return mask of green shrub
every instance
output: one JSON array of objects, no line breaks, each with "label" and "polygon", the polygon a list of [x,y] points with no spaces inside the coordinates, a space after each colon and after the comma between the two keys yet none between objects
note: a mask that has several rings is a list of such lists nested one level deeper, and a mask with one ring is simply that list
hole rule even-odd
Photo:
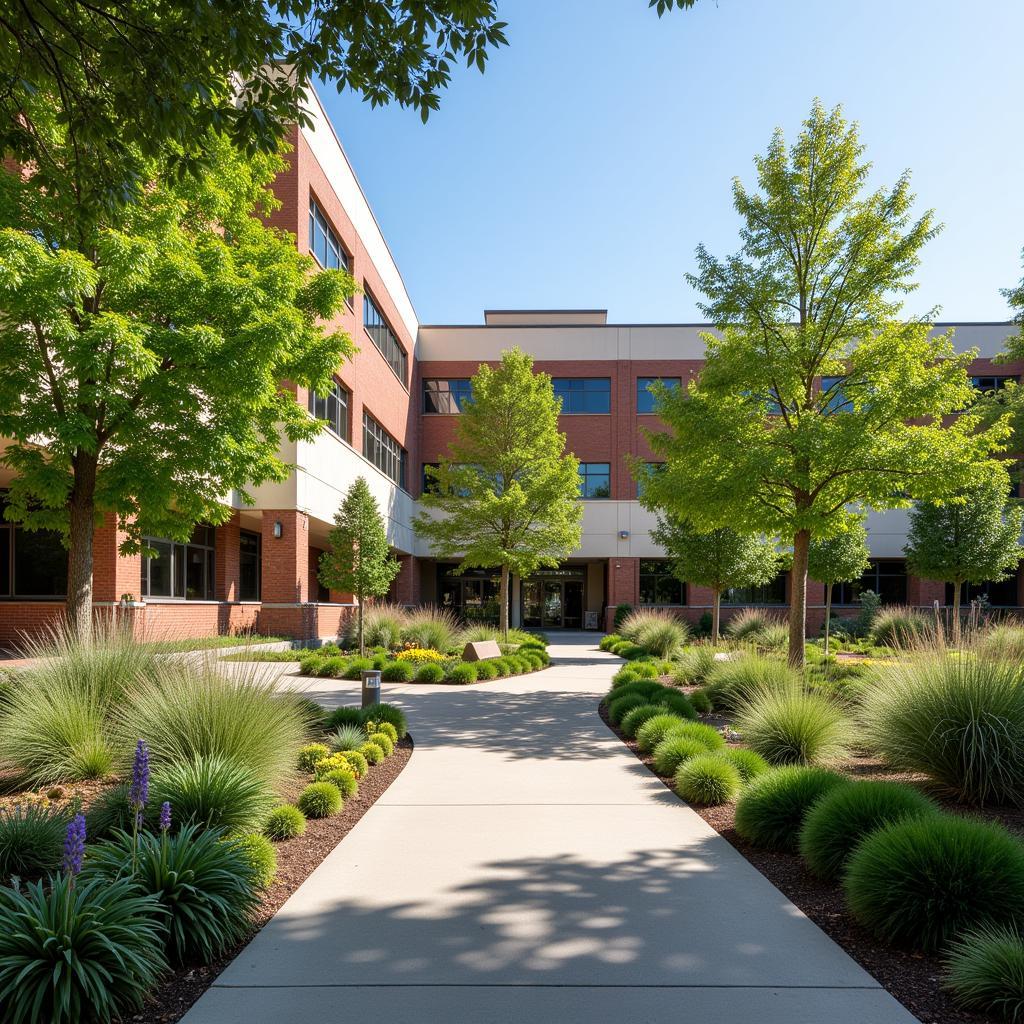
[{"label": "green shrub", "polygon": [[815,803],[836,786],[848,784],[842,775],[820,768],[789,766],[774,769],[753,779],[740,796],[736,806],[735,825],[738,834],[756,846],[795,853],[797,848],[799,833],[807,814]]},{"label": "green shrub", "polygon": [[358,782],[354,773],[351,769],[343,768],[334,768],[323,775],[318,781],[325,781],[337,787],[344,800],[358,796]]},{"label": "green shrub", "polygon": [[498,642],[503,640],[500,630],[496,627],[478,623],[463,629],[459,640],[464,644],[466,643],[491,641]]},{"label": "green shrub", "polygon": [[390,661],[383,667],[381,676],[384,681],[395,682],[409,682],[414,678],[415,672],[415,668],[409,661]]},{"label": "green shrub", "polygon": [[252,671],[222,675],[214,664],[198,668],[187,662],[164,660],[150,678],[130,691],[116,710],[122,749],[130,752],[139,736],[146,738],[154,767],[205,757],[222,757],[242,765],[257,775],[267,787],[276,787],[293,773],[298,754],[308,734],[299,694],[279,694],[274,681],[260,676],[258,665]]},{"label": "green shrub", "polygon": [[697,714],[692,704],[687,696],[679,691],[670,688],[664,687],[655,699],[664,704],[675,714],[682,718],[692,721],[696,720]]},{"label": "green shrub", "polygon": [[[341,725],[329,737],[331,751],[338,752],[350,750],[358,750],[367,739],[367,735],[362,726],[350,725]],[[326,756],[326,753],[312,759],[313,767]],[[310,746],[322,747],[322,743]]]},{"label": "green shrub", "polygon": [[844,883],[845,898],[854,917],[877,937],[890,943],[928,951],[935,950],[972,929],[989,924],[1010,923],[1024,915],[1024,845],[1000,826],[990,823],[939,814],[897,821],[866,836],[848,859]]},{"label": "green shrub", "polygon": [[633,661],[647,658],[648,654],[647,650],[638,644],[627,641],[617,646],[615,650],[616,655],[628,661]]},{"label": "green shrub", "polygon": [[367,774],[369,767],[369,763],[363,753],[358,751],[346,751],[340,752],[340,756],[351,768],[357,779],[363,778]]},{"label": "green shrub", "polygon": [[444,670],[440,664],[434,663],[425,663],[417,668],[414,679],[417,683],[439,683],[443,681],[444,677]]},{"label": "green shrub", "polygon": [[291,804],[284,804],[270,811],[264,825],[264,834],[273,841],[281,841],[295,838],[304,834],[306,827],[306,817],[299,808]]},{"label": "green shrub", "polygon": [[739,772],[735,766],[717,753],[704,753],[688,759],[681,764],[674,777],[674,787],[677,794],[689,803],[712,806],[728,802],[734,799],[741,788],[742,782]]},{"label": "green shrub", "polygon": [[370,743],[380,748],[385,758],[391,755],[394,749],[394,743],[386,733],[378,732],[374,732],[369,735],[368,739]]},{"label": "green shrub", "polygon": [[608,652],[614,644],[621,642],[624,639],[619,634],[613,633],[609,633],[604,636],[599,643],[599,649],[602,651]]},{"label": "green shrub", "polygon": [[615,686],[609,693],[609,699],[615,699],[628,695],[637,695],[647,698],[663,692],[663,687],[654,679],[639,679]]},{"label": "green shrub", "polygon": [[619,725],[627,712],[646,704],[646,699],[638,694],[627,694],[612,700],[608,703],[608,717],[612,724]]},{"label": "green shrub", "polygon": [[613,629],[618,632],[622,624],[633,610],[633,606],[628,603],[619,603],[615,609],[613,619]]},{"label": "green shrub", "polygon": [[757,608],[746,608],[733,615],[727,624],[724,631],[734,642],[742,642],[753,643],[761,646],[767,631],[783,623],[778,614],[770,612]]},{"label": "green shrub", "polygon": [[443,653],[459,644],[459,623],[455,616],[446,610],[432,607],[424,607],[408,613],[406,623],[403,627],[401,639],[406,643],[411,643],[418,647],[436,650]]},{"label": "green shrub", "polygon": [[937,813],[936,805],[914,788],[897,782],[866,780],[837,788],[825,795],[808,813],[799,837],[799,852],[812,872],[829,881],[839,877],[852,851],[865,836],[888,824],[907,818]]},{"label": "green shrub", "polygon": [[363,721],[363,713],[361,708],[350,706],[342,706],[331,712],[327,717],[324,724],[326,729],[334,729],[343,725],[350,725],[361,726]]},{"label": "green shrub", "polygon": [[243,832],[257,829],[274,803],[273,794],[260,777],[245,765],[223,757],[213,756],[162,765],[153,772],[150,790],[150,811],[154,815],[164,801],[170,802],[176,823],[182,825],[189,822],[205,828],[222,828],[226,830]]},{"label": "green shrub", "polygon": [[634,660],[621,671],[627,671],[636,676],[642,679],[656,679],[658,675],[658,667],[654,662],[647,660]]},{"label": "green shrub", "polygon": [[252,884],[259,889],[266,889],[272,884],[277,871],[277,854],[271,841],[263,835],[256,832],[230,837],[230,842],[241,854],[247,866]]},{"label": "green shrub", "polygon": [[339,678],[350,681],[359,681],[362,677],[360,673],[374,669],[373,659],[365,657],[353,657],[347,661],[346,665]]},{"label": "green shrub", "polygon": [[[366,607],[363,612],[363,637],[365,647],[379,647],[387,649],[398,648],[402,638],[402,631],[407,619],[406,611],[400,606],[385,604],[373,604]],[[347,648],[358,650],[358,616],[353,615],[346,620],[342,629],[342,641]]]},{"label": "green shrub", "polygon": [[372,717],[366,719],[364,727],[368,735],[375,733],[382,733],[386,735],[391,742],[392,746],[398,744],[398,730],[392,723],[386,720],[377,720]]},{"label": "green shrub", "polygon": [[702,715],[711,713],[712,707],[712,703],[706,691],[702,688],[692,691],[688,695],[691,705],[697,713]]},{"label": "green shrub", "polygon": [[962,800],[982,804],[986,802],[1024,804],[1024,664],[1002,659],[934,654],[908,659],[880,670],[877,683],[863,693],[861,717],[867,742],[892,765],[903,770],[923,773]]},{"label": "green shrub", "polygon": [[35,880],[58,868],[62,860],[64,839],[71,812],[65,808],[29,803],[0,808],[0,883],[6,883],[13,875],[25,880]]},{"label": "green shrub", "polygon": [[459,663],[447,672],[447,681],[451,683],[460,684],[469,684],[477,681],[477,671],[475,665],[471,663]]},{"label": "green shrub", "polygon": [[1005,659],[1017,662],[1024,662],[1024,626],[1016,622],[998,624],[980,635],[977,644],[979,653],[986,657],[997,659]]},{"label": "green shrub", "polygon": [[736,724],[746,744],[771,764],[823,764],[833,762],[845,755],[850,734],[849,724],[841,709],[826,697],[795,686],[756,692],[740,705],[736,716]]},{"label": "green shrub", "polygon": [[538,651],[532,649],[521,652],[519,656],[526,659],[534,669],[540,669],[545,667],[547,663],[543,654]]},{"label": "green shrub", "polygon": [[296,803],[300,811],[308,818],[323,818],[339,813],[343,805],[343,798],[338,788],[329,782],[322,781],[309,784],[301,793]]},{"label": "green shrub", "polygon": [[705,689],[714,707],[726,711],[734,711],[753,696],[766,691],[789,690],[799,683],[799,677],[783,660],[752,654],[745,654],[715,663],[708,676]]},{"label": "green shrub", "polygon": [[342,678],[348,668],[350,659],[339,655],[327,656],[315,654],[300,663],[300,671],[304,674],[314,675],[318,677],[331,678]]},{"label": "green shrub", "polygon": [[721,755],[733,765],[739,773],[742,783],[745,784],[771,770],[769,764],[758,754],[754,751],[744,747],[731,747],[722,750]]},{"label": "green shrub", "polygon": [[681,765],[692,758],[699,756],[708,752],[707,747],[697,739],[680,733],[671,732],[655,748],[653,754],[653,764],[656,772],[660,775],[666,777],[673,777]]},{"label": "green shrub", "polygon": [[688,628],[683,622],[670,612],[642,609],[633,612],[622,624],[620,632],[624,638],[642,647],[649,653],[662,658],[674,655],[684,644],[688,635]]},{"label": "green shrub", "polygon": [[478,680],[492,680],[498,677],[498,668],[494,664],[491,658],[486,660],[482,660],[476,663],[477,673]]},{"label": "green shrub", "polygon": [[684,723],[684,719],[677,715],[670,713],[662,713],[647,719],[636,731],[636,739],[641,753],[650,753],[665,737],[669,733]]},{"label": "green shrub", "polygon": [[407,734],[407,721],[404,711],[396,705],[384,702],[374,705],[369,708],[360,710],[359,724],[365,724],[368,719],[378,723],[387,721],[395,728],[398,738],[403,739]]},{"label": "green shrub", "polygon": [[641,679],[640,674],[636,672],[633,663],[622,668],[613,675],[611,683],[613,689]]},{"label": "green shrub", "polygon": [[7,887],[0,889],[0,990],[3,994],[3,1020],[9,1024],[71,1024],[90,1019],[105,1021],[125,1017],[142,1006],[143,999],[165,968],[163,945],[165,924],[158,901],[139,892],[132,878],[77,880],[58,873],[48,886],[35,882],[20,891]]},{"label": "green shrub", "polygon": [[626,713],[620,724],[621,731],[630,739],[634,738],[639,727],[652,717],[665,713],[668,709],[662,704],[647,703],[634,708]]},{"label": "green shrub", "polygon": [[[329,755],[330,749],[325,743],[312,743],[304,746],[300,749],[297,760],[297,767],[300,772],[310,774],[314,771],[316,763]],[[365,739],[360,731],[360,743]]]},{"label": "green shrub", "polygon": [[376,765],[381,763],[385,757],[384,750],[375,743],[368,741],[362,745],[359,751],[370,765]]},{"label": "green shrub", "polygon": [[872,642],[878,646],[899,647],[911,647],[929,638],[935,632],[928,618],[921,613],[911,608],[898,606],[887,606],[879,609],[871,625],[869,636]]},{"label": "green shrub", "polygon": [[953,945],[946,960],[947,974],[945,985],[958,1005],[966,1009],[1012,1021],[1024,1021],[1024,939],[1015,926],[988,926],[973,930]]}]

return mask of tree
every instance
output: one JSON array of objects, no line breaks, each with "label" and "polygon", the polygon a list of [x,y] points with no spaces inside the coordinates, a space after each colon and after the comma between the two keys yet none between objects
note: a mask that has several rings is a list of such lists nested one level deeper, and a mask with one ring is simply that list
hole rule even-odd
[{"label": "tree", "polygon": [[908,568],[921,577],[953,584],[953,641],[959,643],[962,584],[1004,580],[1017,569],[1023,552],[1020,542],[1024,513],[1016,501],[1007,498],[1007,488],[995,482],[972,489],[943,503],[921,502],[910,512],[910,527],[905,548]]},{"label": "tree", "polygon": [[657,525],[651,533],[652,540],[664,549],[672,564],[672,572],[679,580],[710,588],[714,594],[712,618],[712,642],[717,643],[719,639],[721,595],[726,589],[766,584],[777,576],[784,561],[775,544],[757,535],[740,533],[727,527],[700,532],[689,522],[669,514],[664,516],[659,515]]},{"label": "tree", "polygon": [[502,353],[500,366],[481,365],[472,380],[472,401],[463,406],[447,456],[436,469],[428,469],[430,485],[421,498],[422,511],[413,522],[438,557],[461,559],[458,569],[500,567],[500,630],[507,637],[510,573],[525,577],[541,566],[554,566],[580,544],[582,512],[579,497],[578,459],[565,452],[566,436],[558,431],[559,402],[555,397],[549,375],[533,372],[532,358],[516,348]]},{"label": "tree", "polygon": [[[0,436],[14,438],[1,459],[15,471],[6,516],[30,529],[58,528],[69,549],[68,620],[82,634],[90,629],[94,530],[104,513],[115,512],[128,537],[122,552],[139,551],[143,534],[186,540],[197,521],[221,522],[230,513],[223,496],[266,480],[284,480],[290,471],[278,455],[282,434],[293,440],[311,436],[321,427],[300,408],[283,380],[323,389],[339,361],[353,350],[347,335],[323,329],[355,289],[351,277],[339,271],[313,273],[313,260],[296,252],[293,237],[266,227],[260,217],[274,206],[267,186],[282,163],[277,156],[259,156],[246,161],[221,139],[216,171],[177,183],[157,179],[138,202],[124,209],[117,225],[89,228],[66,216],[66,206],[30,178],[0,171],[0,418]],[[57,128],[50,139],[54,153],[65,145]]]},{"label": "tree", "polygon": [[826,590],[824,652],[827,657],[829,649],[833,585],[840,582],[849,582],[859,579],[869,566],[869,554],[863,516],[851,514],[847,517],[848,526],[843,530],[830,537],[812,539],[808,554],[808,576],[825,584]]},{"label": "tree", "polygon": [[866,192],[868,169],[856,127],[816,102],[794,145],[788,150],[778,130],[765,155],[756,159],[759,192],[734,182],[734,205],[741,218],[741,252],[721,262],[702,246],[697,249],[698,273],[688,278],[707,298],[701,307],[720,333],[704,335],[708,354],[699,378],[685,391],[658,390],[658,414],[671,430],[650,435],[650,446],[667,466],[647,484],[654,503],[706,530],[728,525],[738,530],[777,536],[793,545],[789,659],[795,667],[804,664],[807,562],[811,540],[839,533],[851,503],[870,509],[905,507],[911,498],[936,499],[986,478],[1005,477],[1005,470],[989,456],[1000,449],[1008,429],[1002,418],[984,430],[972,411],[943,427],[941,418],[967,407],[973,395],[966,369],[975,353],[955,353],[949,334],[934,335],[928,322],[899,318],[902,294],[910,291],[921,248],[938,231],[930,211],[913,221],[907,174],[890,189]]},{"label": "tree", "polygon": [[359,476],[349,489],[334,519],[335,524],[330,532],[328,549],[320,556],[319,579],[328,588],[354,594],[358,605],[358,637],[360,656],[365,653],[363,630],[364,606],[367,598],[382,596],[387,593],[400,568],[399,561],[391,556],[385,526],[376,502],[365,479]]}]

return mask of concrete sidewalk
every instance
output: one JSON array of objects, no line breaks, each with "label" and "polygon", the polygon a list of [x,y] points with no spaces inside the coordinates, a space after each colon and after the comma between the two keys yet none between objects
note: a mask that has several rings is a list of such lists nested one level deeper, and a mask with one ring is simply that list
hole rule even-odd
[{"label": "concrete sidewalk", "polygon": [[[507,1022],[625,1024],[683,1019],[721,1024],[911,1024],[915,1019],[694,813],[663,787],[602,724],[596,705],[620,661],[596,651],[594,634],[556,638],[551,669],[530,676],[460,688],[386,685],[385,698],[405,706],[417,748],[402,775],[184,1018],[188,1024],[236,1024],[383,1019],[393,1023],[503,1024]],[[327,704],[354,700],[350,685],[317,679],[317,694]]]}]

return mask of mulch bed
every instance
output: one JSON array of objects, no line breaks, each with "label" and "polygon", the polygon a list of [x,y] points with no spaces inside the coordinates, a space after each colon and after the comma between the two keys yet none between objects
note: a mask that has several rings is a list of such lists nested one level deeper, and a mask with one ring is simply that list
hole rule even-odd
[{"label": "mulch bed", "polygon": [[[994,1018],[958,1009],[941,989],[943,970],[942,956],[905,951],[881,944],[855,922],[846,910],[840,888],[821,882],[808,872],[799,855],[771,852],[752,846],[739,837],[734,828],[734,803],[713,807],[692,806],[693,810],[723,837],[810,919],[828,935],[924,1024],[990,1024]],[[919,781],[913,777],[891,772],[881,762],[865,756],[856,756],[839,768],[857,778],[895,778],[904,781]],[[969,810],[955,804],[947,804],[946,809],[999,821],[1010,829],[1024,834],[1024,810],[1009,808]],[[599,710],[602,720],[667,788],[672,788],[672,779],[657,775],[650,758],[641,754],[635,741],[627,739],[609,720],[603,703]],[[718,721],[706,715],[702,720],[717,725]]]},{"label": "mulch bed", "polygon": [[213,963],[206,965],[186,965],[165,976],[165,980],[151,992],[142,1011],[124,1019],[145,1024],[168,1024],[179,1021],[219,975],[348,833],[398,776],[408,762],[413,749],[411,736],[397,743],[394,753],[360,780],[358,797],[347,799],[340,814],[324,819],[310,819],[303,836],[274,844],[278,860],[277,874],[270,888],[266,891],[250,932],[243,940]]}]

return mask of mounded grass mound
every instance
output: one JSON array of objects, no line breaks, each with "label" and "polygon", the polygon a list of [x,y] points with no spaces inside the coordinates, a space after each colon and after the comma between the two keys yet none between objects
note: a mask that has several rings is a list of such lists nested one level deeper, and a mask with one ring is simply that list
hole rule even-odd
[{"label": "mounded grass mound", "polygon": [[306,829],[306,817],[298,807],[290,804],[284,804],[274,809],[268,814],[264,827],[264,834],[273,841],[281,841],[295,838],[303,834]]},{"label": "mounded grass mound", "polygon": [[733,712],[757,694],[776,691],[788,691],[799,685],[800,680],[796,673],[781,659],[752,654],[741,654],[722,661],[716,661],[710,669],[704,689],[715,709]]},{"label": "mounded grass mound", "polygon": [[759,690],[738,706],[736,724],[746,744],[772,765],[796,764],[815,765],[831,763],[841,758],[847,751],[850,729],[843,711],[830,698],[797,686]]},{"label": "mounded grass mound", "polygon": [[664,738],[676,728],[684,723],[685,719],[672,713],[665,713],[652,716],[637,729],[636,738],[640,751],[646,754],[652,752]]},{"label": "mounded grass mound", "polygon": [[410,662],[404,661],[390,661],[385,664],[381,671],[381,676],[382,680],[392,682],[408,682],[413,680],[416,671],[414,666]]},{"label": "mounded grass mound", "polygon": [[337,787],[326,781],[310,783],[301,793],[296,804],[299,810],[308,818],[324,818],[338,813],[343,807],[343,798]]},{"label": "mounded grass mound", "polygon": [[611,700],[608,705],[608,712],[609,720],[615,725],[619,725],[626,714],[630,711],[646,704],[646,697],[634,693],[630,693]]},{"label": "mounded grass mound", "polygon": [[620,730],[630,739],[635,738],[637,730],[649,719],[666,712],[666,706],[662,704],[655,704],[649,703],[638,706],[627,712],[620,722]]},{"label": "mounded grass mound", "polygon": [[897,606],[887,606],[879,609],[871,625],[869,635],[872,642],[877,645],[898,648],[908,648],[925,641],[935,632],[929,619],[920,612],[907,607]]},{"label": "mounded grass mound", "polygon": [[742,779],[736,767],[718,753],[704,753],[691,758],[681,764],[674,777],[675,792],[688,803],[709,806],[719,805],[734,800],[742,785]]},{"label": "mounded grass mound", "polygon": [[958,1005],[968,1010],[1015,1022],[1024,1020],[1024,937],[1015,926],[988,926],[973,930],[952,946],[946,962],[947,974],[945,985]]},{"label": "mounded grass mound", "polygon": [[475,665],[471,663],[459,663],[452,667],[447,673],[446,680],[451,683],[463,685],[472,683],[477,681],[477,670]]},{"label": "mounded grass mound", "polygon": [[771,766],[758,754],[754,751],[744,747],[730,747],[721,751],[721,756],[730,762],[737,770],[744,785],[771,770]]},{"label": "mounded grass mound", "polygon": [[439,683],[443,681],[444,677],[444,670],[441,665],[434,663],[427,663],[420,666],[416,671],[414,679],[419,683]]}]

